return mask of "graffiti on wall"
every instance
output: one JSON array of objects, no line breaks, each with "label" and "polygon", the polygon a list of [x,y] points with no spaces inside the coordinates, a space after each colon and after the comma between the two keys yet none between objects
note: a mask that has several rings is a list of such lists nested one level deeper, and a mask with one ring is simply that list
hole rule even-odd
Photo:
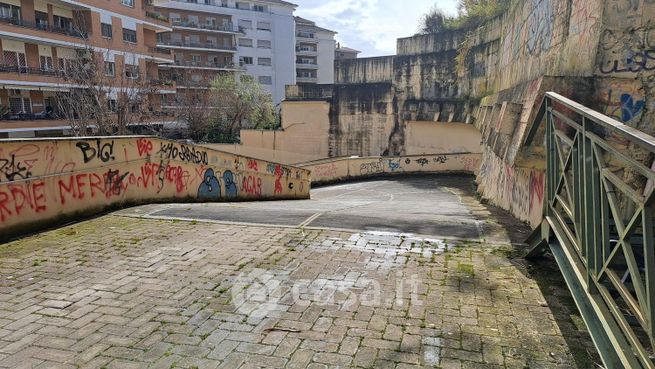
[{"label": "graffiti on wall", "polygon": [[635,125],[640,121],[642,116],[646,109],[647,103],[643,90],[637,81],[617,79],[604,80],[598,89],[599,97],[599,102],[603,109],[603,113],[615,119],[627,124]]},{"label": "graffiti on wall", "polygon": [[544,172],[540,170],[519,168],[508,165],[488,149],[483,156],[478,179],[482,195],[496,205],[508,210],[516,217],[535,225],[539,223],[543,215],[543,209],[545,178]]},{"label": "graffiti on wall", "polygon": [[529,54],[537,54],[549,50],[551,46],[553,35],[553,14],[550,0],[532,0],[532,8],[528,17],[526,25],[527,32],[526,47]]},{"label": "graffiti on wall", "polygon": [[[148,138],[95,139],[46,140],[25,143],[20,141],[6,140],[0,147],[0,229],[29,220],[57,219],[63,214],[74,214],[87,209],[98,209],[112,204],[139,201],[190,199],[209,201],[238,198],[285,197],[308,197],[308,171],[288,167],[174,142]],[[245,163],[254,173],[242,172]],[[267,172],[255,173],[259,168],[267,168]]]}]

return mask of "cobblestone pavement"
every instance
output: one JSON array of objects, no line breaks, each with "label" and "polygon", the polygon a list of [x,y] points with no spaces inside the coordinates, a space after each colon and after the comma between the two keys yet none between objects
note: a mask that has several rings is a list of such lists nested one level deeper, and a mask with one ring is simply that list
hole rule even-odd
[{"label": "cobblestone pavement", "polygon": [[[506,247],[460,241],[450,241],[379,232],[361,233],[134,218],[109,215],[11,242],[0,247],[0,368],[395,368],[592,368],[591,344],[572,308],[566,290],[555,282],[531,278],[522,267],[510,259]],[[542,273],[557,280],[557,270]]]}]

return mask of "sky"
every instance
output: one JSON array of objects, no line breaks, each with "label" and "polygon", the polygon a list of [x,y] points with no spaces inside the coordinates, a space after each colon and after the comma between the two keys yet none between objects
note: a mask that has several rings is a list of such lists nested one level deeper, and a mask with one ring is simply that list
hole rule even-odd
[{"label": "sky", "polygon": [[299,5],[295,14],[316,22],[318,26],[330,29],[338,32],[336,39],[343,45],[362,51],[360,57],[378,56],[395,54],[396,38],[412,36],[417,32],[420,19],[426,13],[435,5],[448,14],[456,15],[456,8],[457,0],[288,0]]}]

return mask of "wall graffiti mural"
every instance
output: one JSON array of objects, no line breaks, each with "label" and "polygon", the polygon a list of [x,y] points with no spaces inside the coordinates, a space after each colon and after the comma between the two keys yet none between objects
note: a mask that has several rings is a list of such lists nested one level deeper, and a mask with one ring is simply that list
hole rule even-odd
[{"label": "wall graffiti mural", "polygon": [[[108,206],[151,201],[220,201],[229,199],[294,198],[307,198],[309,194],[309,171],[248,158],[191,145],[147,137],[106,138],[39,140],[2,140],[0,147],[0,233],[7,236],[13,230],[36,222],[61,221],[63,217],[98,210]],[[259,168],[270,168],[270,172],[252,172]],[[244,172],[242,163],[247,163],[250,172]]]},{"label": "wall graffiti mural", "polygon": [[199,187],[198,192],[198,199],[205,200],[219,200],[221,197],[221,190],[219,182],[216,177],[213,169],[207,169],[204,174],[203,180]]},{"label": "wall graffiti mural", "polygon": [[363,158],[347,158],[335,159],[331,162],[305,163],[300,167],[311,170],[312,183],[330,182],[352,178],[389,174],[431,172],[457,172],[476,173],[481,159],[481,154],[475,153],[450,154],[421,155],[393,157]]}]

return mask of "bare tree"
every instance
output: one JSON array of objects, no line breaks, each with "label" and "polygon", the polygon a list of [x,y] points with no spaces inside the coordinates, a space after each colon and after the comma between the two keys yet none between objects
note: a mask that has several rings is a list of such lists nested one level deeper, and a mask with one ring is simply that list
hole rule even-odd
[{"label": "bare tree", "polygon": [[[60,58],[56,67],[63,80],[66,91],[58,94],[56,100],[60,113],[69,123],[75,135],[86,135],[94,133],[100,135],[127,134],[130,125],[148,120],[154,113],[149,99],[157,90],[156,82],[148,78],[145,71],[140,68],[135,54],[124,52],[124,64],[114,63],[109,47],[103,48],[91,46],[86,38],[84,47],[76,50],[76,56],[72,59]],[[77,26],[83,29],[81,22]],[[80,33],[86,35],[85,31]]]}]

